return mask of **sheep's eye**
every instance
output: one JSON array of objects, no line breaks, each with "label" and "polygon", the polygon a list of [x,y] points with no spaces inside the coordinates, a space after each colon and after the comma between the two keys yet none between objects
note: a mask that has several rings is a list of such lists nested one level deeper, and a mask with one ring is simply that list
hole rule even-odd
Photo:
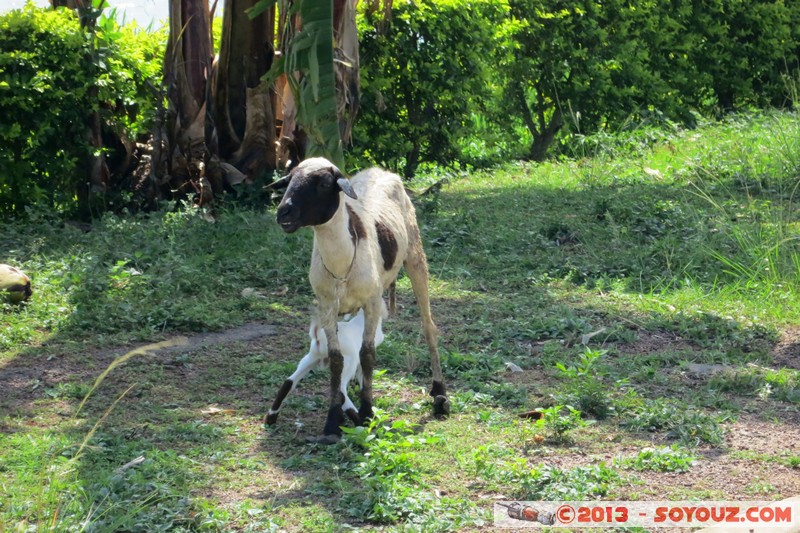
[{"label": "sheep's eye", "polygon": [[329,189],[333,186],[332,185],[331,181],[327,180],[322,180],[319,185],[321,188],[325,189]]}]

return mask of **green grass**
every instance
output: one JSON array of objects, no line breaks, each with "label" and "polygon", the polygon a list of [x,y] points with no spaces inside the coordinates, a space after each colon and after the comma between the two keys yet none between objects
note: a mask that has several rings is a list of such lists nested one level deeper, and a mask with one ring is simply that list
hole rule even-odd
[{"label": "green grass", "polygon": [[[204,213],[188,209],[125,217],[107,215],[86,234],[43,213],[3,225],[0,260],[22,267],[33,279],[34,297],[23,306],[0,305],[0,521],[11,528],[102,531],[275,531],[340,530],[341,526],[429,531],[472,528],[487,524],[493,498],[500,496],[530,499],[729,496],[736,499],[781,495],[781,472],[795,474],[800,461],[790,449],[730,449],[731,427],[765,417],[775,434],[792,430],[800,395],[797,369],[782,368],[772,348],[799,318],[797,177],[800,166],[800,118],[790,114],[766,114],[704,125],[694,131],[636,131],[587,139],[577,157],[540,164],[519,163],[451,178],[440,192],[416,199],[430,266],[433,307],[454,414],[446,421],[431,419],[426,351],[408,278],[399,279],[400,316],[384,325],[388,340],[379,348],[376,404],[382,412],[369,431],[355,430],[334,447],[305,445],[302,436],[320,431],[326,409],[324,373],[311,374],[286,401],[278,425],[265,431],[259,423],[267,404],[306,349],[308,308],[312,298],[306,276],[311,246],[310,231],[287,236],[275,225],[273,211],[220,206],[211,222]],[[255,321],[275,326],[277,335],[196,345],[186,351],[134,356],[112,370],[95,390],[95,379],[128,347],[185,334],[211,333]],[[722,494],[694,472],[709,452],[723,455],[751,477],[737,494]],[[657,476],[678,471],[685,481],[680,493],[667,492]],[[698,378],[686,371],[689,363],[724,366],[724,372]],[[543,414],[539,421],[517,416],[535,410]],[[774,479],[758,468],[780,468]],[[507,371],[507,362],[523,368],[522,374]]]}]

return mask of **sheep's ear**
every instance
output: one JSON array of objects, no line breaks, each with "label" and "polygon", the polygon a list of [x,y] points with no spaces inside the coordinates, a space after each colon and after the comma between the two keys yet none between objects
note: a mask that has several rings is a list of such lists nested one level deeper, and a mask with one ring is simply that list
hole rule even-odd
[{"label": "sheep's ear", "polygon": [[333,176],[337,179],[337,183],[340,189],[348,196],[353,199],[358,199],[357,195],[353,189],[351,184],[349,180],[342,174],[336,166],[332,166],[331,169]]},{"label": "sheep's ear", "polygon": [[337,179],[337,183],[341,190],[348,196],[353,199],[357,200],[358,197],[353,188],[350,182],[347,178],[342,177]]},{"label": "sheep's ear", "polygon": [[288,187],[289,183],[291,180],[291,174],[288,174],[271,183],[264,187],[266,189],[280,189]]}]

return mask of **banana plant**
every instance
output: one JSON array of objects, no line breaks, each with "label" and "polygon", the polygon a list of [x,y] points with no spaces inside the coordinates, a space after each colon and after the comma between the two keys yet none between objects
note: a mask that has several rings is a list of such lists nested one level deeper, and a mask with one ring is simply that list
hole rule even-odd
[{"label": "banana plant", "polygon": [[[308,157],[323,156],[344,169],[343,142],[342,130],[350,131],[344,116],[347,100],[353,117],[358,94],[349,94],[348,90],[353,84],[340,83],[341,94],[337,95],[337,62],[341,70],[355,71],[357,81],[357,59],[343,54],[335,54],[334,28],[335,24],[334,1],[323,2],[310,0],[280,0],[278,4],[281,15],[281,55],[264,78],[272,82],[283,74],[290,94],[284,94],[284,119],[282,137],[293,137],[295,119],[305,136],[304,156]],[[337,8],[346,12],[338,16],[340,20],[354,18],[354,4],[350,0],[337,3]],[[254,17],[275,5],[276,0],[263,0],[250,9],[249,16]],[[355,36],[349,34],[341,39],[348,42]]]}]

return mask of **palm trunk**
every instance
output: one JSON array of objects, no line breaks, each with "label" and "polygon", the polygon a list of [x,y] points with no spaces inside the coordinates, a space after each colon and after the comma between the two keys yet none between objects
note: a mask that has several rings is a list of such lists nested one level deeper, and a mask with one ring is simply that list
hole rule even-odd
[{"label": "palm trunk", "polygon": [[225,0],[223,31],[214,87],[214,101],[220,157],[229,160],[252,180],[264,173],[276,168],[275,151],[275,109],[277,102],[276,93],[267,85],[260,80],[271,68],[275,54],[274,47],[275,9],[268,10],[251,20],[245,11],[254,6],[258,0]]},{"label": "palm trunk", "polygon": [[169,152],[167,162],[168,182],[171,190],[186,193],[194,191],[197,195],[197,203],[202,204],[213,199],[215,192],[222,192],[214,189],[205,174],[205,168],[210,154],[205,139],[206,123],[206,98],[212,63],[212,48],[210,26],[210,14],[207,0],[173,0],[170,5],[170,36],[166,51],[164,66],[164,75],[168,101],[167,129]]}]

